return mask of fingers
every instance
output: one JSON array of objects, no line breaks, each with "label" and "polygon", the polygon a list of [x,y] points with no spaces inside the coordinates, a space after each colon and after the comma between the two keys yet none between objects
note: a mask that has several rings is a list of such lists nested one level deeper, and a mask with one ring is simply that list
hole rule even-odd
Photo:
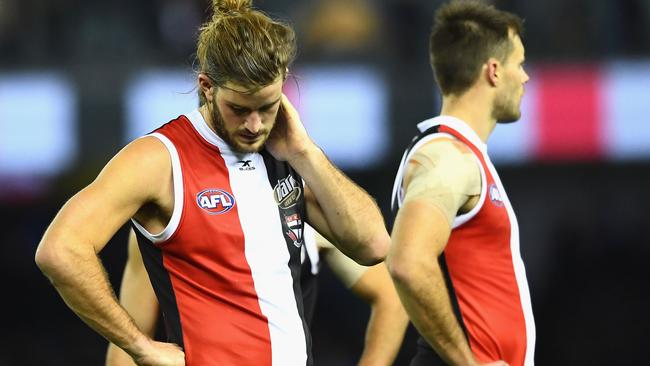
[{"label": "fingers", "polygon": [[282,110],[286,113],[288,117],[295,118],[298,114],[297,110],[296,109],[292,104],[286,95],[283,92],[281,99],[281,104]]}]

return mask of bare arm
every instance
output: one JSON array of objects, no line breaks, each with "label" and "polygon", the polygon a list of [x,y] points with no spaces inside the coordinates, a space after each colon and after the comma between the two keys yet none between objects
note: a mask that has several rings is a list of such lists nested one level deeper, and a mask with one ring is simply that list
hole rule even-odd
[{"label": "bare arm", "polygon": [[310,222],[315,229],[326,236],[342,251],[357,262],[366,265],[376,264],[384,259],[390,243],[390,239],[384,225],[383,218],[374,200],[362,189],[354,183],[332,164],[322,151],[311,140],[304,129],[297,112],[284,95],[278,121],[266,146],[276,158],[288,161],[306,182],[305,196],[307,201],[307,210]]},{"label": "bare arm", "polygon": [[456,145],[460,152],[449,149],[454,145],[433,145],[441,142],[434,142],[424,150],[428,155],[417,157],[408,166],[404,184],[406,191],[404,202],[397,216],[392,233],[392,245],[387,260],[387,264],[401,300],[412,321],[420,333],[444,360],[450,365],[478,365],[453,311],[443,275],[437,259],[443,251],[451,234],[451,221],[458,211],[466,208],[467,204],[476,198],[471,195],[477,191],[474,183],[480,175],[477,167],[471,168],[471,160],[467,160],[466,147]]},{"label": "bare arm", "polygon": [[407,314],[401,304],[385,265],[383,263],[370,267],[361,266],[346,256],[330,244],[321,235],[316,234],[317,243],[321,253],[328,265],[337,276],[350,290],[369,304],[371,308],[371,313],[366,332],[364,351],[358,364],[362,366],[369,366],[392,365],[401,346],[408,320]]},{"label": "bare arm", "polygon": [[381,263],[370,268],[351,289],[356,294],[370,304],[371,312],[366,331],[364,350],[358,366],[392,365],[400,349],[408,323],[408,317],[401,303],[384,263]]},{"label": "bare arm", "polygon": [[414,201],[405,204],[399,211],[392,234],[393,243],[387,262],[401,300],[412,321],[420,333],[449,365],[473,365],[477,364],[453,312],[442,272],[438,264],[437,258],[444,248],[451,231],[445,216],[436,208],[426,203]]},{"label": "bare arm", "polygon": [[[120,303],[133,319],[140,330],[149,337],[153,337],[155,332],[159,311],[159,305],[143,263],[134,231],[130,229],[128,245],[128,257],[123,276],[120,291]],[[106,366],[134,366],[135,364],[132,358],[123,350],[112,343],[109,344],[106,361]]]},{"label": "bare arm", "polygon": [[161,191],[165,185],[160,183],[171,179],[171,166],[170,159],[163,145],[154,138],[144,138],[131,143],[110,161],[95,181],[68,201],[57,215],[45,233],[36,252],[36,263],[53,284],[68,306],[85,322],[103,336],[123,349],[142,365],[184,365],[183,353],[173,345],[155,342],[140,331],[124,309],[118,304],[103,267],[100,262],[98,254],[115,232],[146,203],[155,202],[165,195]]}]

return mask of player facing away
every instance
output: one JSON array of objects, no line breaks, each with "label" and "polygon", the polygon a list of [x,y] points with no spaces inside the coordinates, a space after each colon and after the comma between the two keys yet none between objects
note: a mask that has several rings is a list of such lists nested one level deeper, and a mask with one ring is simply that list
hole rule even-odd
[{"label": "player facing away", "polygon": [[[213,0],[214,16],[201,28],[197,45],[198,83],[202,106],[165,124],[152,133],[130,143],[110,160],[95,180],[66,203],[46,231],[36,252],[36,262],[68,305],[88,325],[129,354],[138,365],[312,365],[311,338],[304,316],[300,283],[300,260],[303,224],[307,222],[356,262],[370,266],[385,258],[390,242],[380,211],[372,198],[335,167],[307,134],[297,112],[281,91],[289,66],[296,53],[294,29],[252,8],[251,0]],[[108,241],[130,219],[144,245],[141,253],[163,313],[169,342],[156,342],[142,332],[116,299],[97,255]]]},{"label": "player facing away", "polygon": [[[400,349],[408,321],[408,317],[400,302],[384,263],[368,267],[360,265],[341,253],[336,247],[306,225],[301,257],[301,288],[306,321],[310,326],[318,295],[317,277],[323,260],[350,291],[368,303],[371,311],[367,326],[363,351],[357,363],[358,366],[388,366],[392,365]],[[155,335],[159,314],[159,305],[144,266],[135,233],[132,229],[129,236],[128,257],[122,279],[119,297],[120,303],[128,312],[142,331],[152,337]],[[133,366],[134,362],[131,357],[114,344],[109,344],[105,366]],[[347,329],[345,324],[341,324],[341,332]],[[149,245],[145,242],[139,245]]]},{"label": "player facing away", "polygon": [[412,366],[444,364],[451,365],[534,365],[535,328],[524,264],[520,256],[517,219],[498,175],[488,155],[486,143],[496,124],[517,121],[520,116],[520,104],[528,77],[523,68],[524,48],[521,40],[522,22],[517,16],[477,1],[453,1],[440,7],[436,12],[430,45],[432,67],[443,96],[441,115],[418,124],[419,133],[405,152],[393,189],[393,206],[397,211],[387,263],[401,299],[412,321],[422,336]]}]

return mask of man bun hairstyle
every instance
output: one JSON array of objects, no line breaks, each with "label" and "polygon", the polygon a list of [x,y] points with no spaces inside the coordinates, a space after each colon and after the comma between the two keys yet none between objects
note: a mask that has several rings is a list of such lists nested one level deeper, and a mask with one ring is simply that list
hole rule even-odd
[{"label": "man bun hairstyle", "polygon": [[243,13],[252,9],[252,0],[213,0],[212,5],[213,11],[215,16],[222,14]]},{"label": "man bun hairstyle", "polygon": [[[289,66],[295,58],[296,52],[295,32],[291,26],[281,21],[272,19],[264,13],[252,7],[252,0],[212,0],[213,13],[212,18],[201,27],[197,44],[197,60],[200,73],[205,73],[218,87],[230,82],[245,86],[252,92],[270,84],[280,77],[285,78]],[[205,101],[203,94],[199,91],[202,105]]]},{"label": "man bun hairstyle", "polygon": [[523,33],[523,21],[517,15],[497,9],[493,6],[477,0],[453,0],[441,6],[436,12],[434,18],[434,24],[430,39],[430,58],[435,77],[443,95],[453,94],[458,95],[466,91],[477,79],[482,66],[491,56],[504,63],[514,47],[508,35],[511,30],[521,37]]}]

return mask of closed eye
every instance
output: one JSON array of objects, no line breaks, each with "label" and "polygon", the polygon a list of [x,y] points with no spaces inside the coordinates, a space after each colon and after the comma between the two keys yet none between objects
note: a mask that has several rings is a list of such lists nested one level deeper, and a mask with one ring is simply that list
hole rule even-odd
[{"label": "closed eye", "polygon": [[267,112],[271,110],[276,104],[280,102],[280,99],[277,100],[273,102],[263,106],[258,109],[262,112]]},{"label": "closed eye", "polygon": [[229,105],[229,108],[237,115],[243,115],[249,113],[250,111],[249,109],[233,105]]}]

